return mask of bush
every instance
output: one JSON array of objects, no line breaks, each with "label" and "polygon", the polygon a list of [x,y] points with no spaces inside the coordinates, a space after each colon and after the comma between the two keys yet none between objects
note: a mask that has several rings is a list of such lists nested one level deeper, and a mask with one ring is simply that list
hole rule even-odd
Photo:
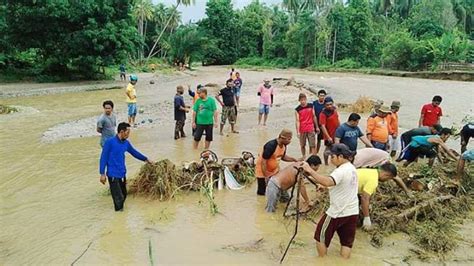
[{"label": "bush", "polygon": [[332,66],[336,68],[353,69],[360,68],[361,66],[362,65],[358,62],[352,59],[345,59],[338,61]]}]

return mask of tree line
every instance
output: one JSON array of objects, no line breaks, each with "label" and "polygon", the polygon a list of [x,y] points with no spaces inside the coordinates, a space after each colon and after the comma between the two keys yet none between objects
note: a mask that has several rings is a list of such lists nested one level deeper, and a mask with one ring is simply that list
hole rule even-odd
[{"label": "tree line", "polygon": [[55,0],[19,0],[0,3],[0,71],[40,77],[97,78],[104,75],[106,67],[126,62],[130,65],[141,66],[158,59],[171,64],[201,62],[206,65],[219,64],[241,64],[289,67],[387,68],[412,71],[430,69],[435,70],[445,62],[474,62],[474,0],[283,0],[281,5],[269,6],[257,0],[242,9],[235,9],[231,0],[207,0],[205,18],[195,23],[180,23],[188,21],[178,11],[179,5],[193,5],[193,0],[177,0],[173,6],[155,4],[150,0]]}]

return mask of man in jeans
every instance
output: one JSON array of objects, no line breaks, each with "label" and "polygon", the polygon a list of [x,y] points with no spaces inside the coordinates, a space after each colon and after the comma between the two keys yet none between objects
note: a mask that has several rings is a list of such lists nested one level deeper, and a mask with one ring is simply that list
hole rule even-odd
[{"label": "man in jeans", "polygon": [[[231,133],[238,133],[234,128],[236,121],[236,97],[234,91],[234,82],[232,79],[228,79],[226,83],[226,87],[220,90],[216,98],[219,103],[221,104],[222,108],[221,120],[220,127],[220,135],[223,135],[223,129],[227,119],[231,126]],[[223,101],[219,98],[222,97]]]},{"label": "man in jeans", "polygon": [[317,249],[319,257],[323,257],[327,254],[327,250],[334,235],[337,231],[340,241],[341,247],[340,253],[342,257],[348,259],[351,253],[352,247],[355,237],[357,223],[359,216],[358,181],[356,169],[350,162],[355,152],[350,150],[345,144],[334,144],[331,148],[331,163],[338,167],[328,176],[322,175],[313,170],[310,165],[306,162],[302,164],[303,169],[310,175],[309,178],[322,185],[329,188],[329,192],[330,204],[329,208],[321,218],[317,226],[314,237],[317,242]]},{"label": "man in jeans", "polygon": [[115,136],[116,118],[115,114],[113,112],[114,105],[112,101],[108,100],[103,102],[103,106],[104,112],[99,118],[97,122],[97,132],[101,134],[100,146],[103,147],[106,141],[111,138]]},{"label": "man in jeans", "polygon": [[126,183],[126,175],[125,152],[127,152],[137,159],[148,163],[152,163],[148,158],[136,150],[127,139],[130,134],[130,124],[123,122],[118,125],[117,132],[118,132],[116,136],[106,141],[101,153],[99,170],[100,174],[100,183],[105,184],[108,178],[111,193],[114,203],[115,211],[123,211],[124,203],[127,196]]},{"label": "man in jeans", "polygon": [[217,127],[218,115],[217,111],[217,107],[214,99],[208,97],[207,93],[207,89],[203,88],[199,92],[200,97],[195,103],[193,107],[193,126],[196,130],[194,134],[194,149],[197,149],[200,141],[204,132],[206,133],[205,144],[205,149],[209,149],[211,143],[213,139],[213,128]]}]

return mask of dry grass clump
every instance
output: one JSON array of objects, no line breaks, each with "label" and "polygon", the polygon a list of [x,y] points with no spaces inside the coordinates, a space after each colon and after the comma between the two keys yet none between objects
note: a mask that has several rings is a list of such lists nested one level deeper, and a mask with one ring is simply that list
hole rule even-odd
[{"label": "dry grass clump", "polygon": [[0,114],[9,114],[13,113],[18,112],[18,109],[14,107],[6,105],[0,104]]},{"label": "dry grass clump", "polygon": [[344,103],[338,103],[336,104],[339,109],[346,112],[352,112],[361,114],[362,113],[367,113],[371,111],[373,107],[375,102],[368,97],[364,96],[360,96],[355,102],[355,103],[350,104]]}]

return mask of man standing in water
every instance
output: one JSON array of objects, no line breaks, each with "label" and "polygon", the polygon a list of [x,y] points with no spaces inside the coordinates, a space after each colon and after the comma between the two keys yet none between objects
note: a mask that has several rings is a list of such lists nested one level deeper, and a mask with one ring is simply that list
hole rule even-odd
[{"label": "man standing in water", "polygon": [[130,76],[130,82],[127,87],[126,90],[126,94],[127,98],[126,99],[128,110],[128,123],[136,127],[135,120],[137,112],[137,99],[135,86],[138,80],[137,76],[133,74],[131,75]]},{"label": "man standing in water", "polygon": [[261,123],[262,116],[263,114],[264,118],[263,126],[266,126],[268,115],[270,111],[270,107],[272,107],[274,98],[274,89],[271,85],[269,79],[265,79],[263,84],[259,86],[257,94],[260,98],[259,112],[258,121],[258,125],[262,124]]},{"label": "man standing in water", "polygon": [[236,79],[234,81],[234,91],[236,98],[236,105],[238,108],[239,104],[240,97],[242,85],[243,83],[239,72],[236,72]]},{"label": "man standing in water", "polygon": [[325,98],[327,94],[325,90],[319,90],[318,93],[318,99],[314,101],[313,102],[313,106],[314,108],[317,121],[318,129],[315,128],[315,130],[318,134],[317,135],[316,154],[318,154],[320,150],[321,144],[321,140],[323,140],[323,135],[321,127],[319,120],[320,116],[320,114],[324,108],[325,102]]},{"label": "man standing in water", "polygon": [[269,178],[276,174],[279,170],[279,164],[280,160],[288,162],[295,162],[299,160],[291,157],[286,154],[287,149],[287,145],[291,144],[292,134],[291,130],[287,129],[283,129],[280,133],[277,139],[271,140],[267,142],[264,146],[257,159],[256,164],[255,173],[256,175],[258,188],[257,189],[257,195],[265,196],[266,186]]},{"label": "man standing in water", "polygon": [[120,76],[121,81],[126,81],[126,68],[124,64],[122,64],[119,66]]},{"label": "man standing in water", "polygon": [[189,108],[185,105],[183,96],[182,96],[184,92],[184,87],[180,85],[178,86],[177,87],[177,92],[174,98],[174,117],[176,122],[175,126],[174,137],[175,140],[186,137],[186,135],[184,131],[184,127],[186,118],[186,113],[189,112]]},{"label": "man standing in water", "polygon": [[130,134],[130,124],[123,122],[118,125],[117,132],[118,132],[116,136],[106,141],[101,154],[99,170],[100,174],[100,183],[105,184],[108,178],[111,193],[114,204],[115,211],[123,211],[124,203],[127,197],[126,182],[125,152],[127,152],[137,159],[148,163],[152,163],[148,158],[136,150],[127,139]]},{"label": "man standing in water", "polygon": [[[228,79],[226,83],[226,87],[220,90],[216,98],[219,103],[221,104],[222,108],[221,120],[220,127],[220,135],[223,135],[223,129],[227,119],[229,121],[231,128],[231,133],[239,133],[234,128],[236,121],[236,97],[234,93],[234,84],[232,79]],[[219,98],[222,97],[222,100]]]},{"label": "man standing in water", "polygon": [[200,98],[196,101],[193,107],[193,126],[196,130],[194,134],[194,149],[197,149],[200,141],[204,132],[206,133],[205,144],[205,149],[209,149],[211,143],[213,139],[213,128],[217,126],[218,118],[217,107],[214,99],[208,97],[207,93],[207,89],[202,88],[199,94]]},{"label": "man standing in water", "polygon": [[113,112],[114,105],[112,101],[108,100],[103,102],[103,106],[104,112],[99,118],[97,122],[97,132],[101,134],[100,146],[103,147],[106,141],[111,138],[114,137],[115,133],[116,121],[116,117],[114,113]]},{"label": "man standing in water", "polygon": [[353,243],[355,239],[356,228],[359,215],[358,182],[356,170],[354,166],[350,163],[350,159],[353,157],[355,152],[351,151],[345,144],[334,144],[331,148],[331,163],[338,167],[328,176],[324,176],[319,174],[306,162],[302,164],[303,169],[309,174],[311,179],[324,186],[329,188],[329,192],[330,204],[329,208],[321,218],[317,226],[314,237],[317,242],[316,245],[319,257],[323,257],[327,254],[327,250],[334,235],[337,231],[340,241],[341,247],[340,253],[342,257],[348,259],[351,253]]},{"label": "man standing in water", "polygon": [[[300,105],[296,106],[295,113],[296,130],[300,143],[300,147],[302,155],[303,161],[306,156],[306,141],[309,145],[309,153],[315,156],[316,152],[316,133],[319,133],[319,129],[317,121],[313,107],[311,103],[307,103],[307,97],[304,93],[300,93],[299,98]],[[315,133],[315,129],[317,130]]]},{"label": "man standing in water", "polygon": [[339,116],[335,106],[332,97],[325,97],[325,106],[320,115],[319,120],[319,124],[322,130],[324,138],[325,151],[323,156],[325,165],[328,165],[328,156],[330,148],[334,144],[335,140],[336,129],[340,126]]}]

